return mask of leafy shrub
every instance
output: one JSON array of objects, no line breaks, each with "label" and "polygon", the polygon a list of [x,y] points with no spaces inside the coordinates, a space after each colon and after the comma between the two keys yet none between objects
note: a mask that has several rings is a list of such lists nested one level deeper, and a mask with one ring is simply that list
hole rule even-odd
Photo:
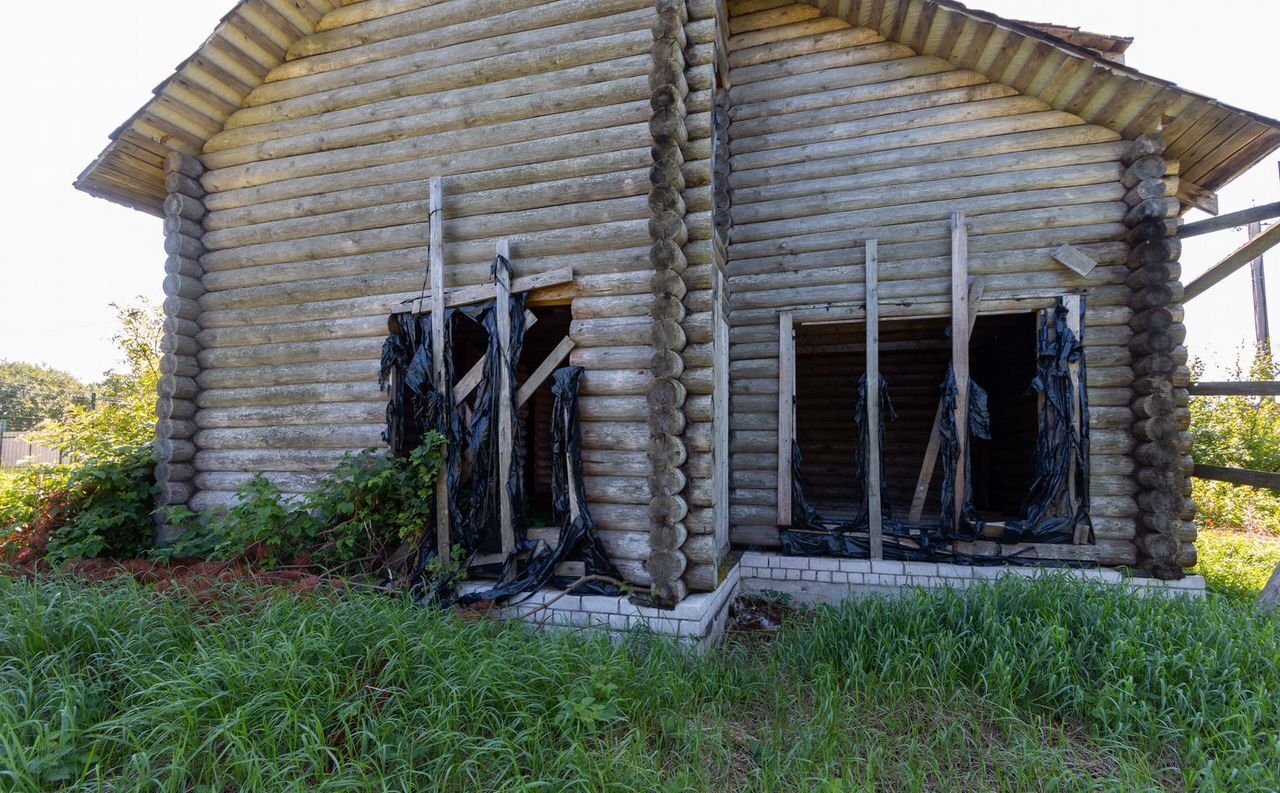
[{"label": "leafy shrub", "polygon": [[150,547],[153,536],[151,516],[153,509],[155,461],[149,444],[120,453],[117,457],[89,462],[75,469],[67,482],[68,501],[63,525],[51,533],[48,548],[50,560],[54,562],[104,556],[112,558],[134,558]]},{"label": "leafy shrub", "polygon": [[1239,600],[1255,601],[1280,562],[1280,538],[1276,538],[1236,531],[1207,529],[1200,532],[1197,541],[1198,563],[1192,572],[1205,576],[1208,590]]},{"label": "leafy shrub", "polygon": [[[1280,473],[1280,401],[1273,397],[1192,397],[1190,403],[1194,458],[1198,463]],[[1199,523],[1204,527],[1244,529],[1280,536],[1280,493],[1221,482],[1196,479],[1193,483],[1193,497],[1197,506]],[[1265,349],[1259,349],[1246,376],[1238,359],[1230,376],[1234,380],[1276,380],[1277,366]],[[1197,360],[1192,363],[1193,379],[1200,379],[1204,371],[1204,362]]]},{"label": "leafy shrub", "polygon": [[211,516],[202,521],[185,509],[170,510],[169,521],[185,530],[177,542],[152,554],[161,559],[196,557],[228,560],[249,556],[270,565],[309,556],[325,562],[341,565],[385,559],[401,542],[420,536],[430,525],[434,485],[443,461],[444,438],[433,431],[407,459],[369,450],[348,455],[308,494],[291,502],[265,476],[254,476],[237,491],[236,505],[223,514]]},{"label": "leafy shrub", "polygon": [[23,469],[8,478],[0,492],[0,543],[16,552],[27,551],[55,563],[96,557],[133,558],[149,548],[152,540],[153,482],[154,461],[150,444],[126,450],[119,450],[111,457],[70,466]]}]

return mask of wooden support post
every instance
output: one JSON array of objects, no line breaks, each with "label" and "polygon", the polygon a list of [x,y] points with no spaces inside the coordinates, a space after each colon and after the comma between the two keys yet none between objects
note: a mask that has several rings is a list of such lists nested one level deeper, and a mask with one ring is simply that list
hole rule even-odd
[{"label": "wooden support post", "polygon": [[1184,292],[1183,303],[1189,301],[1223,280],[1244,265],[1261,256],[1269,249],[1280,243],[1280,223],[1277,223],[1249,241],[1186,286]]},{"label": "wooden support post", "polygon": [[1280,202],[1273,203],[1187,224],[1178,229],[1178,237],[1182,239],[1271,219],[1280,216]]},{"label": "wooden support post", "polygon": [[501,364],[498,368],[499,375],[498,392],[499,488],[500,531],[503,554],[511,554],[515,549],[513,507],[508,486],[513,458],[514,422],[512,393],[513,389],[510,374],[511,323],[510,318],[510,248],[508,239],[501,239],[497,244],[497,255],[501,261],[496,262],[495,289],[495,320]]},{"label": "wooden support post", "polygon": [[[920,523],[941,445],[941,428],[944,417],[943,399],[939,399],[934,419],[908,517],[910,523]],[[969,329],[971,334],[978,315],[978,308],[985,289],[985,278],[979,277],[970,280],[968,301],[969,317]]]},{"label": "wooden support post", "polygon": [[969,369],[969,357],[968,250],[966,220],[964,211],[956,211],[951,215],[952,255],[952,363],[956,385],[955,423],[958,451],[953,512],[955,530],[960,528],[967,491],[968,419],[970,378]]},{"label": "wooden support post", "polygon": [[[446,382],[445,348],[446,328],[444,273],[443,204],[442,181],[440,177],[432,177],[429,183],[429,280],[431,291],[432,317],[432,349],[436,387],[448,411],[452,411],[454,403]],[[448,465],[446,461],[440,470],[436,485],[436,512],[437,552],[442,565],[451,559],[450,538],[451,522],[448,483]]]},{"label": "wooden support post", "polygon": [[792,492],[791,469],[792,444],[795,432],[795,342],[793,316],[787,311],[779,314],[779,370],[777,491],[778,513],[778,525],[786,527],[792,524]]},{"label": "wooden support post", "polygon": [[[1076,437],[1083,437],[1083,419],[1080,402],[1078,398],[1080,382],[1080,362],[1076,361],[1068,363],[1068,370],[1072,388],[1072,414],[1071,419]],[[1071,332],[1079,339],[1081,335],[1083,320],[1082,312],[1083,298],[1079,295],[1067,295],[1063,300],[1067,312],[1066,323]],[[1079,492],[1076,467],[1073,460],[1069,470],[1068,487],[1069,503],[1074,511],[1078,499],[1088,496]],[[1075,544],[1087,544],[1089,535],[1088,525],[1076,525],[1073,540]]]},{"label": "wooden support post", "polygon": [[865,354],[867,386],[866,408],[867,444],[867,499],[869,535],[869,557],[874,560],[883,559],[882,537],[881,476],[882,462],[879,449],[880,421],[878,297],[878,240],[871,239],[866,242],[865,255],[865,317],[866,349]]}]

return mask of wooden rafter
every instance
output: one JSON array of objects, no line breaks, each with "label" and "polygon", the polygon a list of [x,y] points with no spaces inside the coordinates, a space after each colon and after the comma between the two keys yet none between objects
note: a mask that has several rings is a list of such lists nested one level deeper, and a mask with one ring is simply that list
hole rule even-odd
[{"label": "wooden rafter", "polygon": [[1246,243],[1186,286],[1183,301],[1188,301],[1198,296],[1256,258],[1280,243],[1280,223],[1277,223]]}]

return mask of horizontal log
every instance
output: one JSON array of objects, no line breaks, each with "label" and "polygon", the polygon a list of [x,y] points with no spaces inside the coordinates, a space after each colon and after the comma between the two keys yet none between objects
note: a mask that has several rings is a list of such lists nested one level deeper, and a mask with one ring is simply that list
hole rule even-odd
[{"label": "horizontal log", "polygon": [[1280,491],[1280,473],[1259,471],[1239,468],[1216,466],[1196,463],[1193,472],[1193,476],[1203,479],[1226,482],[1232,484]]}]

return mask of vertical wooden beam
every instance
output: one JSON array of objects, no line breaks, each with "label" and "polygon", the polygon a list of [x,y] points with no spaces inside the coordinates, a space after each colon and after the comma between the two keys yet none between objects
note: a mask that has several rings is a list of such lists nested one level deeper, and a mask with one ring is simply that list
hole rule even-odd
[{"label": "vertical wooden beam", "polygon": [[[429,278],[431,293],[432,321],[432,350],[436,387],[447,410],[452,410],[454,403],[447,387],[445,357],[446,317],[444,277],[443,208],[442,182],[440,177],[432,177],[429,183]],[[442,563],[450,559],[450,519],[448,484],[448,466],[446,462],[440,470],[436,485],[436,511],[437,551]]]},{"label": "vertical wooden beam", "polygon": [[730,485],[729,422],[730,418],[729,339],[728,312],[725,277],[718,265],[713,271],[713,433],[714,497],[713,514],[717,561],[729,550],[729,495]]},{"label": "vertical wooden beam", "polygon": [[506,261],[497,262],[495,282],[495,316],[501,362],[499,366],[498,404],[500,534],[503,554],[511,554],[515,548],[513,509],[508,488],[513,456],[513,435],[512,384],[510,378],[510,357],[511,335],[510,310],[510,248],[508,239],[500,239],[497,244],[497,256]]},{"label": "vertical wooden beam", "polygon": [[[911,523],[920,523],[941,446],[941,429],[944,418],[943,400],[939,400],[917,483],[907,520]],[[968,298],[969,320],[969,329],[971,334],[977,319],[980,301],[985,290],[985,278],[979,277],[971,279]]]},{"label": "vertical wooden beam", "polygon": [[788,311],[779,314],[779,385],[778,408],[778,462],[777,475],[778,526],[790,526],[792,522],[792,495],[791,464],[792,444],[795,432],[795,342],[793,316]]},{"label": "vertical wooden beam", "polygon": [[955,530],[960,528],[967,486],[966,460],[968,455],[968,419],[970,376],[969,369],[969,357],[968,250],[966,220],[964,211],[956,211],[951,214],[952,260],[952,363],[957,389],[954,419],[959,453],[954,481],[955,485],[953,512]]},{"label": "vertical wooden beam", "polygon": [[[1084,419],[1078,397],[1080,382],[1080,362],[1069,363],[1068,368],[1072,391],[1072,413],[1071,420],[1076,437],[1082,437]],[[1081,336],[1083,318],[1082,314],[1083,300],[1080,295],[1069,295],[1062,298],[1067,311],[1067,326],[1078,340]],[[1070,508],[1075,510],[1078,499],[1088,497],[1078,492],[1079,488],[1074,460],[1069,470],[1068,489]],[[1089,532],[1087,525],[1079,525],[1074,528],[1073,544],[1087,544]]]},{"label": "vertical wooden beam", "polygon": [[879,449],[880,420],[878,297],[878,240],[871,239],[866,242],[865,259],[865,309],[866,351],[865,355],[867,386],[866,409],[867,445],[866,453],[868,462],[866,483],[869,530],[870,559],[877,560],[883,558],[882,540],[881,471],[882,462]]}]

